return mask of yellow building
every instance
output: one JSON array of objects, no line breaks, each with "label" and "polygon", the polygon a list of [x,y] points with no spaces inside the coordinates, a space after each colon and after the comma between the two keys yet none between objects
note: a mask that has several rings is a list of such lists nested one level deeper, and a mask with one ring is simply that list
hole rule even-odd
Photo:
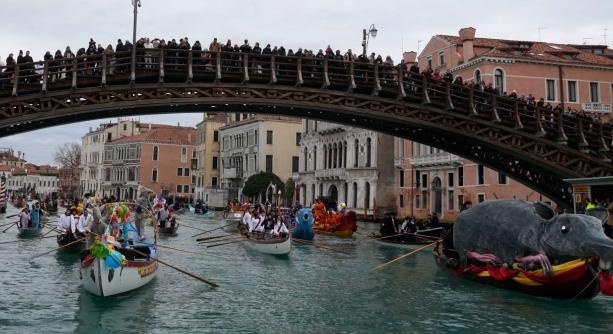
[{"label": "yellow building", "polygon": [[223,207],[226,201],[225,192],[222,192],[220,188],[221,183],[220,174],[221,165],[220,156],[220,133],[219,129],[226,124],[226,116],[223,114],[217,114],[205,113],[202,121],[196,126],[197,130],[196,166],[193,166],[194,171],[193,175],[195,187],[195,199],[200,200],[213,207]]}]

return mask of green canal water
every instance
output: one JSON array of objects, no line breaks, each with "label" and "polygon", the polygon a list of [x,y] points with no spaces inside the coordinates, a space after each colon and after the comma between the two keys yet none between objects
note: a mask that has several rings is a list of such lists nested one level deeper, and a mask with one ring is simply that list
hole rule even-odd
[{"label": "green canal water", "polygon": [[[360,224],[361,235],[356,239],[344,240],[317,236],[318,243],[350,252],[350,256],[308,246],[295,246],[289,258],[282,259],[251,252],[241,244],[231,244],[206,250],[190,236],[198,232],[181,226],[177,237],[161,238],[162,244],[211,254],[205,256],[161,250],[162,259],[217,282],[221,287],[214,289],[169,268],[161,266],[157,277],[148,285],[124,295],[102,298],[87,293],[80,285],[77,253],[56,252],[30,261],[31,256],[57,247],[54,238],[0,245],[0,333],[312,333],[547,333],[613,333],[613,299],[601,296],[589,301],[562,301],[533,297],[493,288],[453,277],[436,266],[430,252],[423,252],[374,273],[367,272],[370,268],[403,254],[404,250],[386,247],[359,238],[376,230],[373,224]],[[221,226],[222,220],[205,220],[186,214],[181,217],[181,222],[205,229]],[[13,228],[0,235],[0,242],[16,240],[17,230]],[[0,216],[0,223],[10,222]]]}]

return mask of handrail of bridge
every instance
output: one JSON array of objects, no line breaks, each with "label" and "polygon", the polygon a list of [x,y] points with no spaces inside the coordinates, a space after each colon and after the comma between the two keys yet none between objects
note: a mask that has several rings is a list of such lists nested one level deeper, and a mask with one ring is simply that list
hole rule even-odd
[{"label": "handrail of bridge", "polygon": [[470,87],[430,79],[420,74],[406,71],[405,67],[325,58],[286,56],[267,54],[252,54],[237,52],[215,52],[191,50],[159,49],[137,49],[136,65],[132,68],[131,51],[88,55],[0,67],[0,99],[51,91],[118,84],[130,84],[131,68],[135,69],[136,83],[193,82],[229,82],[295,85],[347,91],[365,94],[371,94],[431,105],[497,123],[558,142],[602,159],[608,159],[609,149],[613,144],[613,126],[594,119],[568,115],[525,103],[509,97],[490,94]]}]

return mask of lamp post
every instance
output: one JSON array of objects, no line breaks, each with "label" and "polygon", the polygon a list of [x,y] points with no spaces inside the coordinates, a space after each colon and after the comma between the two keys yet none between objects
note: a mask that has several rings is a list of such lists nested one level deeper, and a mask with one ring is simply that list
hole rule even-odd
[{"label": "lamp post", "polygon": [[130,83],[133,84],[135,83],[135,76],[136,54],[136,34],[137,20],[138,8],[141,7],[141,0],[132,0],[132,4],[134,9],[133,12],[133,30],[132,47],[132,51],[131,72],[131,76]]},{"label": "lamp post", "polygon": [[363,39],[362,43],[363,51],[363,55],[366,56],[367,54],[367,48],[370,37],[375,38],[376,38],[378,31],[372,23],[368,30],[367,29],[363,29]]}]

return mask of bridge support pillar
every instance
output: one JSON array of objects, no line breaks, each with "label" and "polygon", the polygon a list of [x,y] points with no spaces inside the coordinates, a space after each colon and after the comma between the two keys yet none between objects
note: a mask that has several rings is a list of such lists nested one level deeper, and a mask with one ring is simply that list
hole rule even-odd
[{"label": "bridge support pillar", "polygon": [[606,143],[604,133],[604,125],[602,121],[600,121],[598,125],[599,129],[598,130],[598,136],[599,152],[604,159],[608,162],[610,162],[610,159],[606,158],[606,153],[609,152],[609,145]]},{"label": "bridge support pillar", "polygon": [[221,51],[217,51],[219,52],[216,52],[216,75],[215,82],[219,82],[222,78],[221,63]]},{"label": "bridge support pillar", "polygon": [[107,76],[106,78],[107,72],[107,57],[106,52],[103,52],[102,55],[101,66],[102,70],[101,77],[101,87],[105,87],[106,86],[106,82]]},{"label": "bridge support pillar", "polygon": [[535,109],[535,119],[536,131],[535,135],[539,136],[540,137],[544,137],[546,133],[545,129],[543,128],[542,121],[542,115],[541,108],[537,106]]},{"label": "bridge support pillar", "polygon": [[449,110],[453,110],[455,109],[452,98],[452,93],[451,84],[450,82],[446,82],[445,85],[445,95],[446,109]]},{"label": "bridge support pillar", "polygon": [[426,76],[422,76],[422,104],[430,104],[431,102],[428,91],[428,78],[427,80]]},{"label": "bridge support pillar", "polygon": [[583,153],[589,153],[589,144],[587,141],[585,137],[584,127],[582,118],[577,118],[578,120],[578,130],[577,128],[578,134],[578,146],[579,150]]},{"label": "bridge support pillar", "polygon": [[521,118],[519,111],[519,103],[516,99],[514,102],[513,109],[513,114],[514,124],[515,129],[523,129],[523,127],[524,127],[522,123]]},{"label": "bridge support pillar", "polygon": [[191,83],[193,79],[193,54],[192,50],[189,50],[188,53],[187,65],[188,67],[187,79],[186,81],[187,83]]},{"label": "bridge support pillar", "polygon": [[329,73],[328,68],[329,64],[328,59],[324,59],[323,66],[323,71],[322,75],[323,79],[322,87],[320,88],[324,89],[328,88],[330,86]]},{"label": "bridge support pillar", "polygon": [[404,88],[404,80],[403,82],[404,76],[404,66],[400,65],[402,66],[398,66],[398,74],[397,78],[398,84],[398,99],[402,99],[407,96]]},{"label": "bridge support pillar", "polygon": [[379,70],[379,66],[380,65],[376,64],[374,66],[374,84],[373,89],[371,94],[376,96],[377,95],[378,95],[381,90]]},{"label": "bridge support pillar", "polygon": [[78,75],[77,66],[77,60],[76,56],[73,60],[72,67],[72,82],[71,87],[72,89],[76,89],[77,87],[77,73]]},{"label": "bridge support pillar", "polygon": [[468,87],[468,112],[470,116],[479,116],[479,115],[475,107],[475,103],[474,88],[470,87],[469,89]]},{"label": "bridge support pillar", "polygon": [[47,91],[47,87],[49,75],[49,62],[45,60],[44,64],[42,86],[42,92],[46,93]]},{"label": "bridge support pillar", "polygon": [[250,79],[249,76],[249,61],[248,54],[244,53],[243,55],[242,53],[243,61],[243,78],[242,82],[243,84],[248,83]]},{"label": "bridge support pillar", "polygon": [[276,70],[276,66],[275,57],[276,56],[272,55],[270,57],[270,79],[269,84],[275,84],[277,81]]},{"label": "bridge support pillar", "polygon": [[557,142],[564,145],[567,145],[568,138],[566,137],[564,126],[565,126],[564,121],[564,115],[563,111],[559,111],[557,117],[557,121],[558,135]]},{"label": "bridge support pillar", "polygon": [[18,94],[18,86],[20,78],[20,66],[17,64],[15,64],[14,71],[13,79],[14,81],[13,83],[12,96],[17,96]]}]

